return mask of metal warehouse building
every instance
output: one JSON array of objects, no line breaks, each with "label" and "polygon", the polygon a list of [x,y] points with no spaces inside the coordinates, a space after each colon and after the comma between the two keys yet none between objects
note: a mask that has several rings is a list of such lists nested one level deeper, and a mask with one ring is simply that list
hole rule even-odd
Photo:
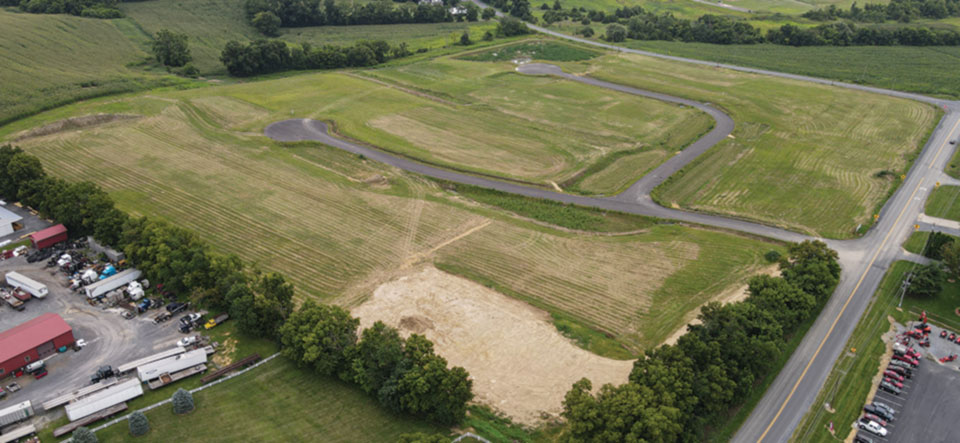
[{"label": "metal warehouse building", "polygon": [[74,341],[72,329],[59,315],[52,313],[46,313],[34,319],[19,325],[0,334],[0,379],[31,363],[54,354],[60,347],[73,345]]},{"label": "metal warehouse building", "polygon": [[14,224],[19,223],[22,219],[22,217],[11,211],[0,207],[0,238],[10,234],[11,234],[15,231]]}]

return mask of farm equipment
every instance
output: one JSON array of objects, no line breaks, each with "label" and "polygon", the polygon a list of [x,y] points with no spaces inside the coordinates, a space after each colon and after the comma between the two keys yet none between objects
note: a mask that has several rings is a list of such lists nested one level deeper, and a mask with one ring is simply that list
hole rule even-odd
[{"label": "farm equipment", "polygon": [[945,363],[954,361],[957,359],[957,355],[955,354],[953,354],[946,357],[941,358],[938,360],[942,363]]}]

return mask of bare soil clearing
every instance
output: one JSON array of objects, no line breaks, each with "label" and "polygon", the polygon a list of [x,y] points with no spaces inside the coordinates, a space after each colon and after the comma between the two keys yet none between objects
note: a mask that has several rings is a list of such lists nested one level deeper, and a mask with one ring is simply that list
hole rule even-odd
[{"label": "bare soil clearing", "polygon": [[71,131],[88,127],[100,125],[116,121],[138,118],[141,117],[137,115],[119,114],[110,114],[101,113],[97,114],[76,117],[72,117],[54,122],[22,133],[14,139],[20,141],[29,138],[48,135],[66,131]]},{"label": "bare soil clearing", "polygon": [[583,377],[589,378],[597,388],[607,383],[621,384],[626,382],[633,361],[621,361],[600,357],[578,347],[558,332],[545,312],[468,280],[445,273],[429,266],[379,287],[368,301],[352,310],[353,315],[360,318],[362,327],[367,327],[377,320],[398,328],[405,336],[414,333],[423,334],[435,343],[437,352],[448,360],[450,364],[465,367],[471,374],[477,401],[487,404],[505,413],[518,422],[533,425],[546,418],[558,416],[562,409],[562,398],[573,383]]}]

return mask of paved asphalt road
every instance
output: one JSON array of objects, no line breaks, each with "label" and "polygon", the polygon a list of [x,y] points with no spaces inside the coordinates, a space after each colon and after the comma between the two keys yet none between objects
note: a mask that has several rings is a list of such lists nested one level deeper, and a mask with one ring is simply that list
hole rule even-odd
[{"label": "paved asphalt road", "polygon": [[[839,253],[843,274],[834,294],[783,369],[733,439],[738,442],[786,441],[811,406],[837,358],[892,261],[905,258],[899,245],[907,238],[923,209],[923,204],[953,153],[949,140],[957,138],[960,121],[960,103],[914,94],[785,73],[708,62],[619,47],[571,36],[531,25],[531,29],[550,35],[608,49],[677,61],[835,86],[915,100],[942,107],[946,112],[902,184],[881,210],[879,220],[867,234],[856,240],[826,240],[827,244]],[[788,241],[803,241],[809,236],[747,221],[665,208],[652,202],[648,194],[655,186],[725,137],[733,128],[732,120],[717,109],[702,103],[563,73],[555,65],[531,64],[517,69],[522,73],[560,76],[567,79],[624,92],[692,106],[709,114],[718,122],[713,131],[638,181],[622,194],[609,198],[597,198],[565,194],[528,186],[441,169],[332,137],[323,122],[302,119],[281,121],[266,127],[265,134],[278,141],[314,140],[412,172],[449,181],[485,187],[526,196],[718,227]],[[487,6],[477,0],[471,0],[483,7]]]}]

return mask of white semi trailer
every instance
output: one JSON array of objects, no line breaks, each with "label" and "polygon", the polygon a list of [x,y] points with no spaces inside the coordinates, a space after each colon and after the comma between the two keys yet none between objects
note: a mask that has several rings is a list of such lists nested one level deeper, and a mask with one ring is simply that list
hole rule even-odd
[{"label": "white semi trailer", "polygon": [[34,297],[40,299],[44,298],[48,293],[48,289],[45,285],[14,271],[6,273],[6,280],[7,284],[16,288],[19,288],[29,293]]}]

